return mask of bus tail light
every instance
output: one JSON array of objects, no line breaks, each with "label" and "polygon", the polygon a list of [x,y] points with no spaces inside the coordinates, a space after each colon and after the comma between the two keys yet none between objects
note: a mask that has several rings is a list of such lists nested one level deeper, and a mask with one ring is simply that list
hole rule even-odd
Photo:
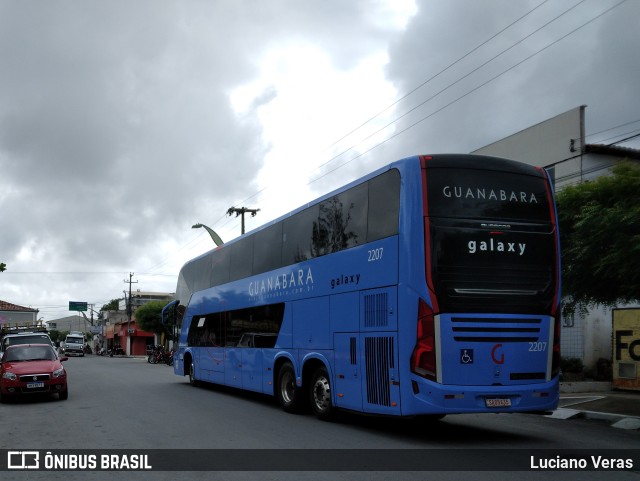
[{"label": "bus tail light", "polygon": [[412,372],[418,375],[433,381],[437,381],[436,366],[436,350],[435,327],[434,314],[431,308],[421,298],[419,302],[417,326],[417,342],[412,353],[411,364]]},{"label": "bus tail light", "polygon": [[560,311],[559,309],[557,315],[554,320],[553,348],[552,357],[552,363],[551,376],[552,378],[559,374],[560,368],[560,342],[561,326]]}]

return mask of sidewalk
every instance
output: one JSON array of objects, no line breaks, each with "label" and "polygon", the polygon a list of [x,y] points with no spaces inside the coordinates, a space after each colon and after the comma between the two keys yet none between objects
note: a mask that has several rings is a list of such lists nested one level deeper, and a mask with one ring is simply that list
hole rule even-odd
[{"label": "sidewalk", "polygon": [[558,409],[549,417],[568,419],[579,417],[602,420],[610,422],[612,426],[624,429],[640,430],[640,392],[632,391],[613,390],[610,383],[594,382],[569,382],[561,384],[561,396]]}]

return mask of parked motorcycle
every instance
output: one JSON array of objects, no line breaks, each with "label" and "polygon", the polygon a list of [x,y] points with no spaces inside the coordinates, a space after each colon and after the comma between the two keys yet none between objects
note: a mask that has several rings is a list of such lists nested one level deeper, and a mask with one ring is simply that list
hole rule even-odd
[{"label": "parked motorcycle", "polygon": [[108,349],[106,355],[110,356],[108,357],[112,357],[115,355],[125,355],[125,352],[123,348],[119,346],[118,346],[114,349]]},{"label": "parked motorcycle", "polygon": [[152,348],[148,349],[147,348],[148,359],[147,359],[149,363],[154,364],[158,363],[159,359],[162,355],[164,348],[162,345],[157,345]]},{"label": "parked motorcycle", "polygon": [[165,357],[165,363],[170,366],[173,366],[174,362],[174,356],[175,352],[172,348],[172,350],[167,351]]},{"label": "parked motorcycle", "polygon": [[147,358],[148,362],[152,364],[163,363],[169,365],[173,365],[173,359],[174,351],[172,350],[166,351],[163,345],[157,345],[153,349],[147,350]]}]

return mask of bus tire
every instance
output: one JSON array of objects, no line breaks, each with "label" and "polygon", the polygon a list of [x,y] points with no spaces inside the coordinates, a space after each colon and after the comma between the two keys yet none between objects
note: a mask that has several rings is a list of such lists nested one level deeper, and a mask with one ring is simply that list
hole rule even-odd
[{"label": "bus tire", "polygon": [[193,361],[190,361],[188,367],[188,371],[189,381],[190,385],[194,386],[198,386],[199,385],[199,381],[195,378],[195,372]]},{"label": "bus tire", "polygon": [[309,386],[309,390],[311,409],[318,419],[325,420],[330,420],[335,417],[336,411],[332,403],[331,384],[329,375],[326,368],[324,366],[317,368],[313,375]]},{"label": "bus tire", "polygon": [[276,390],[276,395],[278,402],[284,411],[290,413],[297,413],[301,411],[301,392],[296,383],[295,371],[291,363],[287,362],[280,367],[277,377]]}]

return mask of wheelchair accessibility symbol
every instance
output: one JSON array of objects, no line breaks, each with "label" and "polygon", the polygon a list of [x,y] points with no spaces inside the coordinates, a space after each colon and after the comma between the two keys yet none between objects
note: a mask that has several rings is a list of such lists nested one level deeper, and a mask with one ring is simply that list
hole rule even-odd
[{"label": "wheelchair accessibility symbol", "polygon": [[473,349],[461,349],[460,354],[460,362],[463,364],[472,364],[473,362],[473,356],[474,352]]}]

